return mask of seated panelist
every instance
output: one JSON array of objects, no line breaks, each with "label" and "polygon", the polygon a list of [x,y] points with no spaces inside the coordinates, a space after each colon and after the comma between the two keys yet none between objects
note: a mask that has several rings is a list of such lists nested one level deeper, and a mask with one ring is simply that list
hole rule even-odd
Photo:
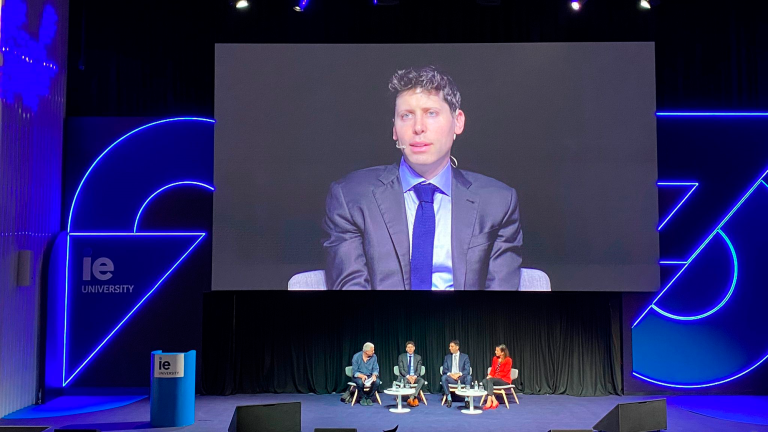
[{"label": "seated panelist", "polygon": [[[354,355],[352,361],[352,378],[357,387],[358,393],[361,397],[360,402],[360,406],[372,406],[371,398],[376,392],[380,384],[379,375],[379,367],[377,358],[374,352],[375,348],[372,343],[368,342],[364,344],[362,351]],[[369,381],[368,385],[365,384]]]},{"label": "seated panelist", "polygon": [[499,404],[494,395],[494,385],[501,386],[511,384],[511,376],[512,360],[509,356],[509,351],[505,345],[501,344],[495,348],[495,357],[493,358],[490,372],[486,378],[482,381],[488,397],[487,402],[483,409],[493,409],[497,408]]},{"label": "seated panelist", "polygon": [[410,406],[419,406],[418,396],[424,384],[424,380],[421,376],[422,360],[421,356],[415,353],[415,343],[409,340],[406,344],[406,353],[401,354],[398,359],[399,380],[406,384],[415,385],[415,390],[414,394],[410,396],[407,402]]},{"label": "seated panelist", "polygon": [[[450,354],[446,355],[444,360],[441,380],[444,393],[447,398],[447,407],[451,408],[452,402],[449,385],[461,383],[468,386],[472,383],[472,378],[470,374],[470,361],[468,355],[460,352],[460,345],[458,340],[452,340],[449,345]],[[465,405],[468,405],[468,401],[465,401]]]}]

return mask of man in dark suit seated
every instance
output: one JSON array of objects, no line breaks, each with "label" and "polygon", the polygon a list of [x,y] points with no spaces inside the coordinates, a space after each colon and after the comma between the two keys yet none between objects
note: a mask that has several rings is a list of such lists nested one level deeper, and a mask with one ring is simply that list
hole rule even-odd
[{"label": "man in dark suit seated", "polygon": [[[458,340],[452,340],[449,345],[450,354],[446,355],[444,361],[442,369],[442,376],[441,380],[444,393],[447,399],[447,407],[451,408],[452,402],[451,394],[449,390],[449,385],[461,383],[468,386],[472,383],[472,378],[470,374],[470,361],[468,355],[459,351],[460,345]],[[468,407],[468,401],[465,401],[465,405]]]},{"label": "man in dark suit seated", "polygon": [[409,397],[407,403],[414,407],[419,405],[418,396],[424,383],[424,379],[421,376],[422,360],[421,356],[415,353],[415,343],[409,340],[406,344],[406,353],[401,354],[398,358],[399,379],[403,382],[407,384],[415,385],[415,393]]},{"label": "man in dark suit seated", "polygon": [[332,184],[326,202],[326,216],[322,225],[327,234],[323,244],[326,255],[326,284],[328,289],[399,290],[519,290],[522,239],[517,194],[514,189],[494,179],[472,172],[460,170],[451,165],[451,149],[456,136],[464,131],[465,115],[460,108],[461,96],[451,77],[431,67],[398,71],[390,80],[389,89],[395,97],[392,137],[403,156],[394,165],[373,167],[354,172]]}]

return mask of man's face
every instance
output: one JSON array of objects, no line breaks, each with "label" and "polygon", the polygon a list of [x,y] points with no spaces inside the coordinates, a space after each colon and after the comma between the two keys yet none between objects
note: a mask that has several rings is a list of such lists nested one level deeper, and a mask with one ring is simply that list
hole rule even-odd
[{"label": "man's face", "polygon": [[406,350],[408,354],[413,354],[415,350],[415,346],[413,344],[409,344],[406,346]]},{"label": "man's face", "polygon": [[450,351],[452,354],[456,354],[459,350],[459,346],[456,345],[452,343],[450,343],[449,346]]},{"label": "man's face", "polygon": [[374,353],[374,347],[371,347],[368,351],[364,351],[364,354],[369,357],[371,357]]},{"label": "man's face", "polygon": [[404,92],[397,96],[396,101],[393,131],[393,139],[398,140],[401,146],[406,146],[402,151],[406,162],[419,173],[432,172],[436,175],[449,161],[452,144],[454,140],[454,134],[459,134],[463,131],[465,119],[464,113],[460,110],[453,116],[441,92],[427,91],[413,89]]}]

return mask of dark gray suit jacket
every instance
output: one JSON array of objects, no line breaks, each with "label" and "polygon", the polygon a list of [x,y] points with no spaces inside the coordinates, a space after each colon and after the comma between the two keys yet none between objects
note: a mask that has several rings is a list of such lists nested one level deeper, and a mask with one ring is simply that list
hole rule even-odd
[{"label": "dark gray suit jacket", "polygon": [[[408,353],[401,353],[398,358],[398,364],[399,374],[402,378],[408,376]],[[420,355],[413,353],[413,361],[414,375],[418,377],[421,376],[422,359]]]},{"label": "dark gray suit jacket", "polygon": [[[403,192],[399,174],[399,164],[369,168],[354,172],[332,184],[326,202],[326,215],[323,225],[327,234],[323,244],[326,255],[326,281],[328,289],[410,290],[410,240]],[[519,290],[522,237],[516,191],[501,182],[479,174],[453,169],[451,237],[453,282],[455,290]]]}]

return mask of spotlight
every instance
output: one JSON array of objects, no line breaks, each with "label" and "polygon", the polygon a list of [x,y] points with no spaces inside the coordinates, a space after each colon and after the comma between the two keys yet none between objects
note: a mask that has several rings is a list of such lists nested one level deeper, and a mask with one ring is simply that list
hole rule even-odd
[{"label": "spotlight", "polygon": [[647,0],[640,0],[639,6],[643,9],[650,9],[651,7],[651,5],[649,1]]},{"label": "spotlight", "polygon": [[571,1],[571,6],[573,10],[578,11],[579,11],[581,7],[581,3],[578,1]]},{"label": "spotlight", "polygon": [[308,2],[308,0],[301,0],[298,5],[293,8],[295,11],[300,12],[304,11]]},{"label": "spotlight", "polygon": [[399,4],[399,0],[373,0],[373,4],[379,6],[392,6],[397,5]]},{"label": "spotlight", "polygon": [[241,9],[247,8],[249,7],[249,3],[248,0],[238,0],[235,5],[236,8]]}]

